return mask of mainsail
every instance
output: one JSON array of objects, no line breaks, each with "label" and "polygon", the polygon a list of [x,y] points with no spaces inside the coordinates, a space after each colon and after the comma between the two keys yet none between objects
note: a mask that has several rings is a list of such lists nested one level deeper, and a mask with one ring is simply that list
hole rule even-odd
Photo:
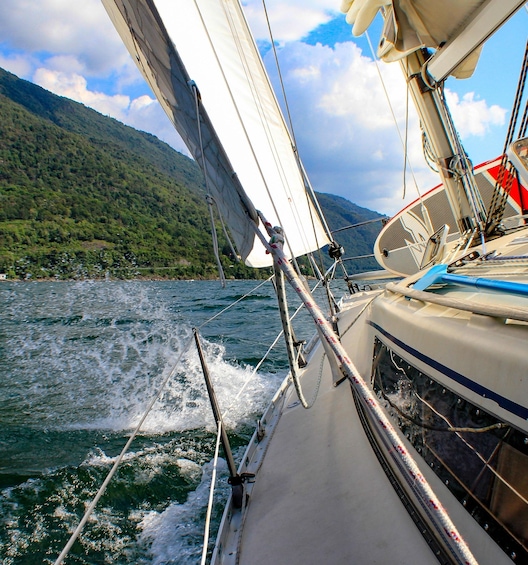
[{"label": "mainsail", "polygon": [[238,0],[188,0],[181,2],[166,0],[102,0],[116,28],[143,75],[197,162],[205,169],[209,190],[229,226],[239,253],[248,265],[256,267],[269,266],[273,261],[260,244],[255,245],[255,234],[250,222],[257,220],[255,209],[259,210],[270,223],[284,227],[288,251],[291,256],[299,256],[315,250],[330,242],[314,204],[306,191],[307,182],[257,48],[249,29]]}]

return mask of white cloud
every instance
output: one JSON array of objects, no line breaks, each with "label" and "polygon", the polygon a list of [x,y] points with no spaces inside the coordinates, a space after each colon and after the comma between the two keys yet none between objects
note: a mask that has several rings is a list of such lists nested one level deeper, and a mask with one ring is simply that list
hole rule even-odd
[{"label": "white cloud", "polygon": [[33,79],[35,83],[52,92],[84,104],[103,114],[114,118],[141,131],[146,131],[155,135],[182,153],[188,154],[186,147],[160,106],[155,99],[145,95],[132,99],[128,95],[120,94],[109,95],[102,92],[88,90],[86,78],[78,74],[56,71],[48,69],[40,68],[35,71]]},{"label": "white cloud", "polygon": [[0,67],[7,70],[21,78],[25,78],[29,77],[32,71],[33,65],[32,61],[27,56],[23,55],[11,55],[13,54],[4,55],[0,53]]},{"label": "white cloud", "polygon": [[109,73],[114,67],[124,65],[127,56],[114,29],[99,0],[83,0],[83,2],[73,2],[69,0],[4,0],[0,5],[0,36],[3,42],[8,42],[11,49],[35,54],[39,52],[54,55],[68,55],[77,59],[84,72],[89,75]]},{"label": "white cloud", "polygon": [[[336,15],[340,0],[268,0],[267,4],[275,40],[281,44],[279,55],[301,155],[316,190],[340,194],[363,206],[387,213],[394,213],[403,205],[401,194],[403,190],[403,150],[374,64],[352,41],[337,45],[333,48],[302,43],[300,39]],[[159,105],[155,103],[119,38],[99,0],[76,2],[69,0],[4,0],[0,5],[0,65],[60,95],[69,97],[137,128],[153,133],[179,150],[186,152],[180,139]],[[456,123],[463,137],[481,136],[504,121],[505,111],[496,105],[490,105],[472,93],[459,95],[446,91]],[[424,164],[417,118],[412,109],[409,119],[409,154],[421,189],[425,190],[436,184],[437,179]],[[406,93],[398,64],[381,66],[401,130],[405,128]],[[267,26],[263,18],[261,0],[245,0],[246,13],[257,39],[268,39]],[[416,191],[408,186],[406,192],[415,198]],[[273,63],[269,63],[270,72],[276,74]]]},{"label": "white cloud", "polygon": [[506,110],[497,105],[488,106],[485,100],[479,99],[474,92],[468,92],[460,99],[459,94],[446,89],[446,98],[452,113],[454,122],[462,137],[477,136],[481,137],[490,131],[490,126],[504,125],[505,121]]},{"label": "white cloud", "polygon": [[[386,97],[382,88],[375,63],[352,42],[337,45],[333,48],[320,45],[314,46],[296,42],[286,44],[280,51],[279,57],[300,153],[315,189],[341,195],[360,205],[386,213],[393,213],[402,207],[401,195],[403,191],[403,148]],[[405,127],[405,86],[397,64],[383,67],[384,79],[401,128]],[[436,181],[423,161],[417,116],[411,111],[409,126],[410,130],[409,153],[418,179],[427,182],[426,188]],[[411,180],[407,193],[411,200],[418,197]]]},{"label": "white cloud", "polygon": [[47,58],[45,62],[47,67],[54,70],[59,71],[66,73],[81,73],[85,70],[84,67],[77,57],[70,55],[58,55]]},{"label": "white cloud", "polygon": [[[339,0],[267,0],[266,5],[274,40],[280,43],[299,40],[306,36],[309,32],[332,19],[339,10]],[[269,40],[269,32],[261,0],[245,0],[243,4],[245,13],[254,35],[257,40]]]},{"label": "white cloud", "polygon": [[[423,157],[421,133],[418,118],[398,64],[379,65],[400,132],[398,133],[375,63],[352,42],[338,44],[333,47],[292,42],[284,45],[278,52],[301,156],[316,190],[338,194],[360,205],[386,213],[393,213],[418,196],[411,168],[420,192],[424,193],[439,182],[439,176],[430,170]],[[447,90],[446,94],[463,140],[470,136],[483,135],[492,127],[504,123],[505,110],[496,105],[490,105],[471,93],[459,98]],[[406,200],[401,200],[404,189],[403,171],[404,159],[403,145],[400,137],[406,137],[406,108],[408,108],[408,154],[411,165],[407,167],[405,186]],[[268,54],[270,74],[276,74],[270,53]]]},{"label": "white cloud", "polygon": [[128,111],[125,123],[141,131],[146,131],[152,133],[175,149],[184,154],[190,156],[189,152],[183,141],[177,133],[173,125],[168,118],[161,107],[155,99],[145,95],[131,101]]},{"label": "white cloud", "polygon": [[101,92],[91,91],[87,89],[87,82],[85,78],[79,74],[56,71],[44,68],[40,68],[35,71],[33,79],[35,83],[56,94],[67,97],[91,107],[103,114],[112,116],[120,120],[123,120],[130,105],[130,98],[126,95],[121,94],[113,95],[108,95]]}]

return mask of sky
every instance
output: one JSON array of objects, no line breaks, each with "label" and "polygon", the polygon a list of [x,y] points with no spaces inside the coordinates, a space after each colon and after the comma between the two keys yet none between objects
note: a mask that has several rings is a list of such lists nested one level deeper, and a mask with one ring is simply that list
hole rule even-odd
[{"label": "sky", "polygon": [[[368,40],[375,46],[378,42],[379,26],[376,21],[367,34],[355,39],[339,10],[340,0],[267,0],[266,5],[274,37],[300,155],[315,190],[340,195],[363,207],[390,215],[439,182],[438,176],[428,168],[423,157],[417,116],[409,110],[408,147],[410,166],[404,179],[403,131],[406,111],[406,93],[398,64],[375,63]],[[140,75],[120,40],[99,0],[1,0],[0,5],[0,67],[55,93],[73,99],[140,130],[154,134],[177,150],[188,155],[186,148]],[[474,77],[466,80],[447,79],[446,95],[463,144],[475,165],[501,155],[527,37],[528,12],[524,8],[486,44]],[[263,13],[262,0],[243,0],[246,14],[274,84],[277,76]],[[378,72],[379,67],[400,131],[396,127]]]}]

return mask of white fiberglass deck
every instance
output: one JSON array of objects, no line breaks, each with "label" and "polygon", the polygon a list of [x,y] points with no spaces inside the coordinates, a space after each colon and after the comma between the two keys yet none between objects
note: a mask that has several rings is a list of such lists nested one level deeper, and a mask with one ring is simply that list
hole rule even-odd
[{"label": "white fiberglass deck", "polygon": [[[318,398],[313,408],[306,410],[296,402],[296,393],[286,399],[284,413],[281,417],[253,489],[245,522],[239,563],[246,565],[370,563],[381,564],[438,563],[391,486],[365,435],[357,414],[349,382],[344,382],[334,389],[326,372]],[[306,398],[311,398],[313,388],[306,384]],[[317,373],[321,364],[317,359],[313,364]]]}]

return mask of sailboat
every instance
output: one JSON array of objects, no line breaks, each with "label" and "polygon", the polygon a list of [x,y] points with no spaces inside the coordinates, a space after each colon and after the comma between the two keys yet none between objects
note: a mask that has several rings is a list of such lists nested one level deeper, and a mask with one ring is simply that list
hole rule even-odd
[{"label": "sailboat", "polygon": [[[427,154],[438,170],[441,185],[387,222],[376,242],[375,253],[382,271],[346,277],[350,293],[336,301],[328,275],[321,274],[329,299],[328,309],[319,306],[300,274],[296,259],[326,246],[337,265],[343,253],[324,220],[238,0],[103,0],[106,10],[150,87],[204,172],[210,204],[227,223],[239,256],[251,267],[274,267],[276,287],[291,370],[263,415],[239,467],[229,458],[231,493],[211,558],[213,564],[342,563],[528,563],[528,228],[526,224],[528,172],[527,116],[521,117],[526,58],[504,155],[475,170],[459,141],[442,92],[447,76],[466,77],[474,71],[483,42],[524,5],[524,0],[474,0],[470,2],[425,0],[345,0],[342,7],[357,36],[365,31],[379,12],[385,22],[377,53],[382,60],[401,67],[418,111]],[[316,334],[308,344],[296,339],[288,316],[286,281],[295,289],[315,322]],[[214,415],[221,426],[221,410]]]}]

